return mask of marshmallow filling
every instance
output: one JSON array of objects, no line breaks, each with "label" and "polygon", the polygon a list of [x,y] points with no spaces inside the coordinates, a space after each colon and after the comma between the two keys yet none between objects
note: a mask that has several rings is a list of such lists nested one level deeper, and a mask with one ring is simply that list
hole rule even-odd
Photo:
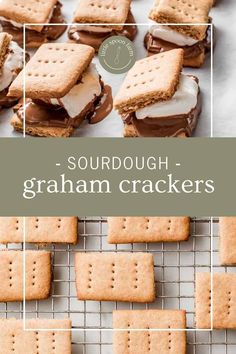
[{"label": "marshmallow filling", "polygon": [[170,116],[187,114],[196,106],[199,88],[198,84],[193,77],[181,74],[179,85],[177,90],[171,99],[167,101],[158,102],[140,109],[135,112],[136,118],[138,119],[153,118],[157,118]]},{"label": "marshmallow filling", "polygon": [[155,53],[159,53],[181,47],[184,51],[184,58],[187,59],[195,58],[204,53],[210,50],[211,46],[211,30],[210,26],[208,27],[205,38],[199,41],[191,37],[176,31],[166,25],[158,25],[153,20],[149,27],[149,30],[144,38],[144,42],[145,46],[149,52]]},{"label": "marshmallow filling", "polygon": [[[26,123],[30,124],[46,126],[61,127],[65,128],[71,126],[75,128],[79,126],[83,120],[88,119],[91,124],[99,122],[109,114],[112,108],[112,98],[110,86],[104,86],[94,64],[91,64],[83,74],[81,78],[77,83],[64,97],[38,100],[27,99],[25,109],[25,113]],[[16,107],[15,111],[18,117],[23,121],[24,115],[24,108],[21,103]]]},{"label": "marshmallow filling", "polygon": [[8,54],[3,65],[2,72],[0,78],[0,107],[10,107],[16,103],[18,99],[12,98],[7,96],[8,92],[8,89],[10,85],[22,69],[23,67],[23,50],[19,47],[17,43],[13,41],[10,42]]},{"label": "marshmallow filling", "polygon": [[168,26],[166,25],[158,25],[153,21],[150,20],[151,22],[149,26],[149,32],[154,38],[158,38],[168,42],[176,44],[176,45],[184,47],[185,46],[192,46],[199,42],[197,40],[174,30]]}]

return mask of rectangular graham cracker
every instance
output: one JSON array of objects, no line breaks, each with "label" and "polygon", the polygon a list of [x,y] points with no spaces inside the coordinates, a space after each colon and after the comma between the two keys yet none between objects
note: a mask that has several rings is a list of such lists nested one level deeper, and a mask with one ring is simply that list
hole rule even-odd
[{"label": "rectangular graham cracker", "polygon": [[[150,18],[158,23],[167,23],[171,24],[176,23],[177,25],[170,26],[175,30],[182,33],[194,38],[200,41],[205,38],[206,32],[208,25],[198,25],[201,24],[208,24],[209,20],[209,12],[212,6],[212,0],[187,0],[183,1],[175,0],[155,0],[154,6],[149,15]],[[186,25],[178,25],[186,23]]]},{"label": "rectangular graham cracker", "polygon": [[[236,329],[236,274],[232,273],[215,273],[213,277],[213,329]],[[211,329],[211,303],[212,299],[211,282],[211,277],[210,273],[197,273],[196,278],[196,327],[202,329]]]},{"label": "rectangular graham cracker", "polygon": [[222,217],[220,218],[219,219],[219,224],[220,246],[220,261],[222,265],[235,265],[236,263],[236,217]]},{"label": "rectangular graham cracker", "polygon": [[9,50],[9,46],[11,42],[12,38],[13,37],[4,32],[3,32],[1,33],[0,34],[0,75],[2,74],[3,66]]},{"label": "rectangular graham cracker", "polygon": [[[171,329],[186,329],[186,316],[185,311],[179,310],[119,310],[113,312],[113,329],[126,329],[129,331],[115,331],[114,334],[114,345],[113,343],[114,354],[121,354],[125,353],[134,354],[154,354],[158,353],[163,354],[168,354],[172,353],[181,354],[186,354],[186,331],[171,331]],[[129,329],[147,329],[147,331],[133,331]],[[158,329],[167,329],[167,331],[158,331]],[[157,329],[157,331],[149,331],[149,329]]]},{"label": "rectangular graham cracker", "polygon": [[[78,231],[77,222],[77,217],[25,217],[25,238],[26,242],[31,243],[67,243],[76,244],[77,242]],[[9,243],[19,243],[23,242],[24,236],[23,237],[24,222],[22,217],[0,217],[0,243],[4,244]]]},{"label": "rectangular graham cracker", "polygon": [[[29,331],[23,331],[23,321],[14,319],[0,319],[0,343],[1,353],[8,354],[8,353],[25,354],[71,354],[72,349],[71,340],[71,321],[67,319],[63,320],[47,319],[38,319],[26,320],[26,328],[31,330]],[[38,329],[42,329],[44,331],[38,331]],[[57,331],[53,329],[59,329]]]},{"label": "rectangular graham cracker", "polygon": [[190,232],[190,219],[187,217],[108,217],[108,242],[112,244],[126,243],[130,243],[161,242],[167,242],[184,241],[188,239]]},{"label": "rectangular graham cracker", "polygon": [[157,54],[141,60],[137,61],[128,73],[114,101],[114,106],[121,114],[134,112],[138,109],[159,101],[168,100],[173,96],[178,86],[183,63],[183,49],[176,49],[163,53]]},{"label": "rectangular graham cracker", "polygon": [[41,32],[44,26],[42,24],[49,22],[50,16],[54,7],[58,0],[46,0],[48,1],[40,0],[0,0],[0,16],[4,17],[9,20],[19,23],[38,24],[37,26],[32,26],[32,29],[36,31]]},{"label": "rectangular graham cracker", "polygon": [[118,25],[125,23],[127,19],[128,13],[130,8],[131,0],[80,0],[75,13],[74,22],[83,23],[108,23],[111,28],[119,30],[123,28],[123,25]]},{"label": "rectangular graham cracker", "polygon": [[[25,300],[35,300],[46,299],[49,297],[51,284],[51,253],[44,251],[26,251],[26,262],[25,266],[26,270],[25,288],[26,292]],[[0,251],[0,302],[23,301],[23,251],[16,251],[10,250],[8,251]]]},{"label": "rectangular graham cracker", "polygon": [[[92,47],[85,45],[73,43],[53,43],[49,44],[43,44],[32,58],[26,65],[26,98],[38,99],[41,96],[46,99],[55,98],[60,98],[66,95],[76,83],[90,64],[94,55],[94,50]],[[23,93],[23,88],[22,84],[23,80],[23,70],[9,88],[9,96],[16,97],[21,97]]]},{"label": "rectangular graham cracker", "polygon": [[153,302],[155,299],[154,263],[152,254],[142,253],[84,253],[78,252],[75,258],[76,281],[77,295],[79,300],[112,301],[145,302]]}]

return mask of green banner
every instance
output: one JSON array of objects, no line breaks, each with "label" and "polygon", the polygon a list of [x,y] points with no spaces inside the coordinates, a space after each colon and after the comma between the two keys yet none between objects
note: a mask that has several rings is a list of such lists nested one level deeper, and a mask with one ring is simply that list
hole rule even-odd
[{"label": "green banner", "polygon": [[236,149],[236,139],[206,139],[202,138],[184,139],[118,139],[101,138],[44,139],[29,139],[0,139],[1,178],[0,193],[1,200],[0,207],[0,216],[25,216],[42,215],[53,216],[61,215],[112,216],[116,215],[137,216],[145,215],[154,216],[174,215],[205,216],[213,216],[236,215],[235,205],[236,195],[235,185],[236,179],[235,153]]}]

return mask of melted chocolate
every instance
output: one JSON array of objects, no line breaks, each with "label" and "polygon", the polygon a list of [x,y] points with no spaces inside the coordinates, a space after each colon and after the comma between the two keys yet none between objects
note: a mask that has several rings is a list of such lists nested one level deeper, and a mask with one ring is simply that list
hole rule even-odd
[{"label": "melted chocolate", "polygon": [[80,26],[78,25],[73,25],[69,28],[68,35],[69,39],[70,39],[78,43],[90,45],[91,46],[98,52],[99,48],[103,41],[111,36],[120,35],[120,36],[124,36],[133,41],[137,33],[137,27],[135,24],[135,19],[134,18],[130,10],[126,21],[127,24],[134,24],[134,25],[125,25],[122,30],[112,30],[111,32],[105,33],[100,33],[88,31],[80,31]]},{"label": "melted chocolate", "polygon": [[4,89],[4,90],[0,92],[0,108],[9,108],[13,106],[17,103],[18,99],[10,97],[7,96],[8,92],[8,88]]},{"label": "melted chocolate", "polygon": [[167,51],[178,48],[182,48],[184,51],[184,58],[187,59],[194,58],[198,56],[202,53],[206,51],[210,50],[211,45],[210,34],[209,36],[210,31],[210,27],[209,26],[207,33],[207,34],[204,40],[200,41],[195,44],[191,46],[179,46],[176,44],[169,42],[163,40],[152,36],[152,34],[148,32],[145,37],[144,39],[144,43],[147,50],[151,53],[159,53]]},{"label": "melted chocolate", "polygon": [[[33,31],[35,30],[26,29],[26,46],[39,46],[44,43],[48,40],[54,40],[60,37],[66,29],[66,25],[52,26],[49,25],[45,26],[41,32]],[[3,27],[3,31],[8,33],[13,36],[13,40],[17,42],[21,46],[23,46],[23,28],[19,28],[14,26],[8,21],[0,21],[0,23]],[[62,5],[58,2],[54,7],[54,11],[50,20],[50,23],[65,23],[62,15],[61,10]]]},{"label": "melted chocolate", "polygon": [[[57,105],[57,106],[50,104],[44,101],[27,99],[25,109],[25,114],[26,124],[32,125],[43,126],[60,127],[64,128],[71,127],[77,128],[83,120],[88,120],[90,124],[94,124],[99,122],[105,118],[109,114],[112,109],[112,97],[111,88],[108,86],[103,86],[103,90],[101,96],[97,97],[86,106],[83,110],[78,116],[74,118],[70,118],[67,113],[65,109],[61,106]],[[24,108],[22,102],[16,106],[14,110],[19,118],[23,121],[24,115]]]},{"label": "melted chocolate", "polygon": [[[201,112],[201,96],[199,91],[196,107],[191,110],[188,114],[184,114],[180,115],[163,117],[153,118],[137,119],[134,112],[123,117],[125,124],[132,124],[140,137],[174,137],[178,136],[183,132],[187,137],[191,136],[197,124],[198,118]],[[194,77],[194,78],[198,83],[198,79]]]}]

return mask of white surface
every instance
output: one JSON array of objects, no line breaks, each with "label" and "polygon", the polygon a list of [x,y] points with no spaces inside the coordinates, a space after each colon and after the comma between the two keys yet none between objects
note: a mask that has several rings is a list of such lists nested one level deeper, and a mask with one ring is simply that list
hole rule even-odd
[{"label": "white surface", "polygon": [[[194,136],[201,136],[205,137],[210,136],[210,130],[211,126],[210,117],[210,102],[211,98],[210,85],[210,57],[209,54],[204,66],[200,69],[184,69],[184,73],[190,73],[197,76],[200,80],[200,84],[203,100],[203,110],[198,123]],[[106,119],[99,123],[94,125],[90,125],[86,122],[83,123],[79,129],[75,132],[74,136],[93,137],[123,137],[123,123],[117,112],[113,111]],[[145,26],[139,26],[139,31],[135,43],[137,54],[137,60],[146,56],[146,51],[143,44],[143,39],[145,34],[148,30],[148,12],[152,4],[152,0],[133,0],[132,5],[132,9],[137,23],[147,23]],[[117,75],[106,72],[100,65],[97,58],[93,59],[97,66],[98,70],[102,77],[105,83],[112,85],[113,96],[115,96],[125,76],[126,75]],[[12,109],[1,111],[0,113],[0,136],[16,136],[21,137],[21,134],[13,132],[9,122],[12,115]],[[64,7],[63,12],[68,22],[71,22],[73,18],[73,14],[76,4],[76,0],[62,0]],[[221,6],[217,14],[217,19],[222,21],[220,12]],[[59,40],[62,41],[67,41],[67,33]],[[226,24],[224,30],[228,30]],[[222,137],[224,133],[222,129]],[[221,107],[223,106],[221,101]]]}]

